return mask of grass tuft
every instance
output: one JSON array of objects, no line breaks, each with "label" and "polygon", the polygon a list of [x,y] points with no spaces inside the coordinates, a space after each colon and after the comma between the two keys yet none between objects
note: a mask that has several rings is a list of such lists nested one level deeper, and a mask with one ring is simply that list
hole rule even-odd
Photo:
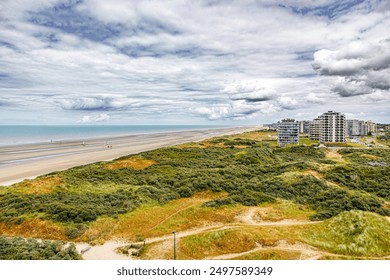
[{"label": "grass tuft", "polygon": [[374,213],[355,210],[344,212],[326,221],[317,227],[312,228],[305,238],[309,243],[335,253],[356,256],[379,256],[388,255],[390,251],[390,224],[385,218]]}]

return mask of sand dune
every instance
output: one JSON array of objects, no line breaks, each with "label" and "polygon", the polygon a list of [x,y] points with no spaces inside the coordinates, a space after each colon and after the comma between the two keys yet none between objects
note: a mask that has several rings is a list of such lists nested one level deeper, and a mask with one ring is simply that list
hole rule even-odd
[{"label": "sand dune", "polygon": [[259,127],[237,127],[231,128],[170,132],[124,136],[120,137],[93,139],[81,141],[66,141],[50,143],[42,143],[13,146],[6,146],[0,147],[0,185],[6,186],[27,179],[34,178],[41,175],[56,171],[64,170],[73,167],[101,161],[108,161],[123,156],[163,147],[187,142],[198,141],[216,136],[239,133],[254,130]]}]

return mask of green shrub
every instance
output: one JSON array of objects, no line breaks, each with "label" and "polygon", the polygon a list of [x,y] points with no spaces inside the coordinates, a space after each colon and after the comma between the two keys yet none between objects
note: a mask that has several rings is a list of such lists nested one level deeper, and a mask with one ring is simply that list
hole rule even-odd
[{"label": "green shrub", "polygon": [[3,260],[78,260],[82,259],[80,254],[78,253],[74,244],[69,244],[67,245],[63,242],[58,241],[40,240],[28,238],[27,239],[19,237],[8,237],[0,236],[0,259]]}]

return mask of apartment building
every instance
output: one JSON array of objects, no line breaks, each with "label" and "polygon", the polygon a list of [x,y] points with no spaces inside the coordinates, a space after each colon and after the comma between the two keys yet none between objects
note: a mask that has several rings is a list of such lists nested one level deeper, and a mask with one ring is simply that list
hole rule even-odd
[{"label": "apartment building", "polygon": [[294,120],[295,119],[283,119],[283,120],[277,123],[277,133],[278,137],[277,141],[279,146],[282,146],[288,144],[298,144],[299,142],[299,122]]},{"label": "apartment building", "polygon": [[345,115],[338,112],[329,111],[319,116],[320,123],[319,130],[319,139],[321,143],[330,142],[345,142],[346,122]]},{"label": "apartment building", "polygon": [[314,140],[319,140],[320,138],[320,120],[321,119],[317,118],[310,123],[309,130],[309,139]]},{"label": "apartment building", "polygon": [[369,134],[370,133],[375,133],[376,131],[376,124],[371,121],[367,121],[352,119],[354,120],[347,120],[346,123],[346,135],[350,137],[355,136],[365,136]]},{"label": "apartment building", "polygon": [[301,133],[308,134],[309,132],[311,121],[310,121],[304,120],[306,121],[299,121],[299,133]]}]

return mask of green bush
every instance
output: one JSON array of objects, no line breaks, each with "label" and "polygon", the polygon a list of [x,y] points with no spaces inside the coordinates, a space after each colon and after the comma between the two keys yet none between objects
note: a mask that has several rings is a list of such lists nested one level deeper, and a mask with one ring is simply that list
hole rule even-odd
[{"label": "green bush", "polygon": [[40,240],[28,238],[27,239],[19,237],[8,237],[0,236],[0,259],[3,260],[78,260],[82,259],[81,255],[78,253],[74,244],[69,244],[67,245],[63,242],[58,241]]},{"label": "green bush", "polygon": [[202,204],[202,207],[218,207],[227,205],[231,205],[236,203],[234,199],[230,197],[225,197],[227,198],[218,199],[210,201],[208,201]]}]

